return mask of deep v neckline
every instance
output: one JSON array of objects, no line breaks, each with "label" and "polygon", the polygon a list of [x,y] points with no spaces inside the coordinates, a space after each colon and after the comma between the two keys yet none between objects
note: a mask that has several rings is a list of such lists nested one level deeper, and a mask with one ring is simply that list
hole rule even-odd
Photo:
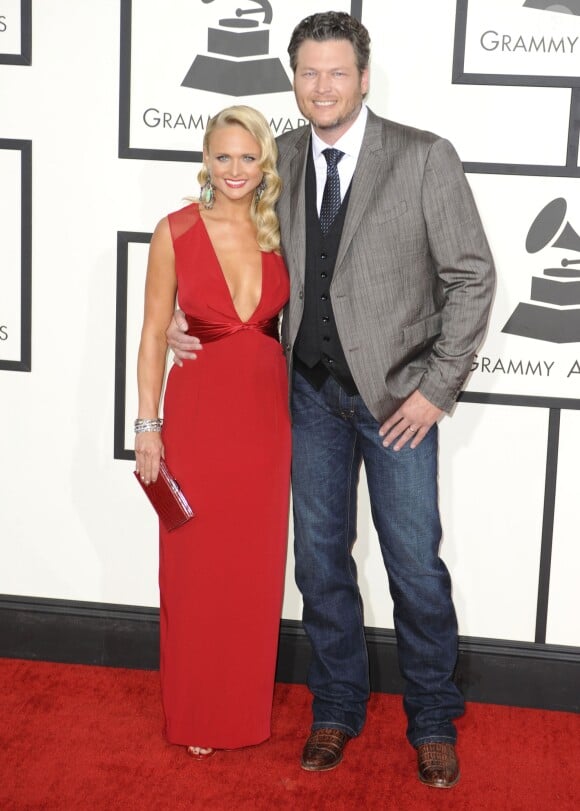
[{"label": "deep v neckline", "polygon": [[257,304],[251,315],[246,319],[242,319],[235,305],[233,297],[222,267],[208,230],[200,213],[199,218],[201,222],[217,266],[219,275],[220,276],[233,312],[240,323],[246,324],[253,320],[262,303],[264,288],[264,252],[260,250],[260,271],[261,275],[260,282],[260,293]]}]

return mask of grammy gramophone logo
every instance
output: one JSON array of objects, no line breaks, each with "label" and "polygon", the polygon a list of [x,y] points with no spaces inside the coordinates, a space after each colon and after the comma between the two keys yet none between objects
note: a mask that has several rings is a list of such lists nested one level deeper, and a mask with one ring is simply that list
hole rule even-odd
[{"label": "grammy gramophone logo", "polygon": [[526,0],[524,7],[556,12],[580,16],[580,0],[561,0],[558,2],[552,2],[552,0]]},{"label": "grammy gramophone logo", "polygon": [[[248,96],[269,93],[285,92],[291,90],[291,84],[280,60],[269,56],[269,27],[273,18],[272,4],[266,0],[248,0],[255,3],[260,8],[236,9],[235,17],[219,19],[217,27],[208,27],[207,55],[197,54],[181,86],[234,96]],[[253,15],[263,15],[262,20],[252,19]],[[206,5],[214,0],[201,0]]]},{"label": "grammy gramophone logo", "polygon": [[[580,259],[566,257],[561,260],[560,267],[546,267],[541,275],[533,276],[532,280],[530,301],[519,303],[501,332],[558,343],[580,342],[580,270],[570,267],[580,264]],[[580,254],[580,237],[565,218],[568,204],[564,198],[556,198],[544,207],[531,225],[526,241],[526,250],[532,255],[549,246]]]}]

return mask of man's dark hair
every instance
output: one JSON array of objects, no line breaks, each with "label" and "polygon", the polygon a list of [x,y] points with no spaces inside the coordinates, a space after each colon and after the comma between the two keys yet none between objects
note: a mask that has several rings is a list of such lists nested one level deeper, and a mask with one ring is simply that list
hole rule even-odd
[{"label": "man's dark hair", "polygon": [[292,71],[295,72],[297,64],[297,53],[300,46],[306,40],[322,41],[335,40],[346,40],[351,43],[355,52],[356,62],[360,73],[368,67],[370,56],[370,37],[366,28],[355,18],[348,13],[328,11],[311,15],[302,20],[293,31],[288,49]]}]

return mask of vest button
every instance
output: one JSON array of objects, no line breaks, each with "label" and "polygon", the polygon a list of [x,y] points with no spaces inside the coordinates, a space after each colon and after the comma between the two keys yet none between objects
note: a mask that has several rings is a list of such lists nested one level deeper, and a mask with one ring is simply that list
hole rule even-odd
[{"label": "vest button", "polygon": [[326,324],[327,323],[329,322],[330,318],[327,316],[323,316],[322,318],[322,322]]},{"label": "vest button", "polygon": [[328,274],[325,272],[323,270],[320,274],[320,276],[322,279],[326,279]]},{"label": "vest button", "polygon": [[325,302],[329,299],[328,298],[326,294],[322,294],[320,297],[321,301]]},{"label": "vest button", "polygon": [[320,255],[320,259],[324,260],[328,258],[328,254],[326,252],[322,252]]}]

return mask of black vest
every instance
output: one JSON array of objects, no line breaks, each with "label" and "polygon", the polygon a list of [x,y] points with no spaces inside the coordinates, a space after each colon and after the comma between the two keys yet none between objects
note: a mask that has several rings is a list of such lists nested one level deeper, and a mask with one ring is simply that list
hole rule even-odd
[{"label": "black vest", "polygon": [[303,316],[294,347],[294,362],[296,369],[318,390],[330,373],[350,396],[358,393],[347,363],[337,330],[330,297],[330,289],[350,194],[350,185],[344,197],[339,211],[327,235],[323,237],[316,205],[316,177],[311,147],[309,147],[305,185],[306,223],[306,259]]}]

